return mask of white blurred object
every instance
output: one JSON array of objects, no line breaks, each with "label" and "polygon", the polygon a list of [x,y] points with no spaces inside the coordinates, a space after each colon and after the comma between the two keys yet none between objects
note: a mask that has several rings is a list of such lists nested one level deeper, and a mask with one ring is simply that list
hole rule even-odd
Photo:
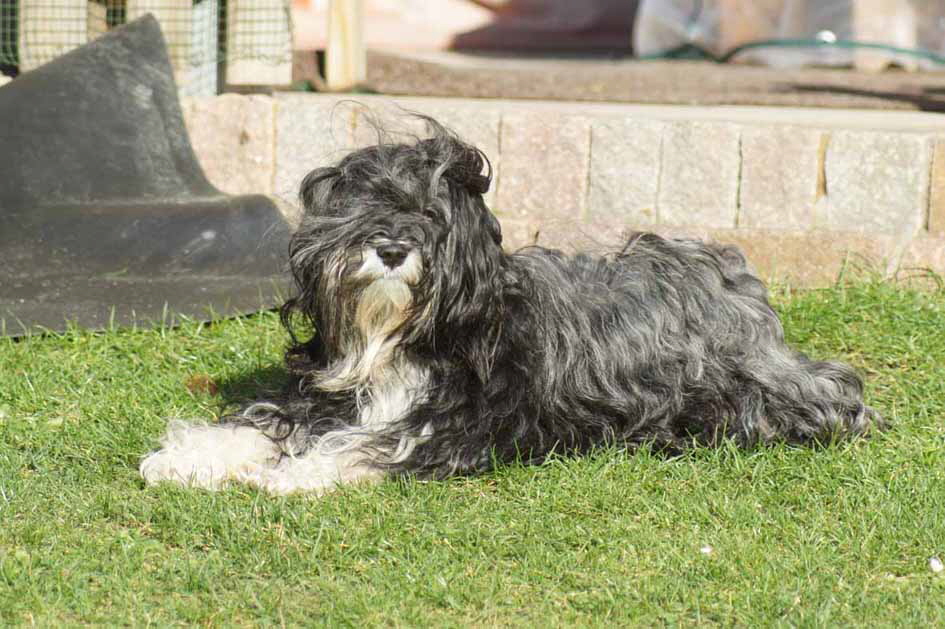
[{"label": "white blurred object", "polygon": [[[764,41],[771,45],[744,47],[732,61],[760,63],[776,67],[795,67],[803,65],[854,65],[859,69],[878,71],[893,63],[909,70],[945,68],[940,60],[932,57],[945,55],[945,3],[922,0],[642,0],[635,24],[633,38],[634,51],[641,56],[657,56],[689,44],[719,58],[737,47]],[[849,46],[849,41],[870,46]]]},{"label": "white blurred object", "polygon": [[[913,49],[919,47],[918,36],[918,12],[911,2],[900,0],[855,0],[854,5],[853,28],[858,40],[873,42],[889,42],[899,47]],[[890,63],[889,57],[884,51],[864,49],[855,51],[854,64],[858,68],[870,71],[880,71]],[[897,59],[898,63],[907,69],[914,71],[919,67],[916,59]],[[939,4],[932,2],[924,2],[923,4]]]}]

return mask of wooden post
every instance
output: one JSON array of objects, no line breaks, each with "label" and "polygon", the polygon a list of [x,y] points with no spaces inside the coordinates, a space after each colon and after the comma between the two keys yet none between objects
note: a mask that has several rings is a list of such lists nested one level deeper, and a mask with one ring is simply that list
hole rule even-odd
[{"label": "wooden post", "polygon": [[366,52],[363,31],[363,0],[331,0],[329,10],[328,41],[326,55],[326,83],[329,90],[334,91],[349,90],[366,80]]}]

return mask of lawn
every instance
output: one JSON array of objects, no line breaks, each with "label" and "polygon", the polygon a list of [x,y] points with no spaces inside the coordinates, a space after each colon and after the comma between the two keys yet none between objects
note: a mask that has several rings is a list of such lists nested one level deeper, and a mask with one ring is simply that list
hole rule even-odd
[{"label": "lawn", "polygon": [[778,294],[775,301],[792,342],[817,358],[840,357],[865,374],[869,401],[891,418],[892,430],[874,438],[818,450],[777,447],[747,452],[729,448],[698,450],[671,460],[645,452],[604,451],[582,460],[554,460],[538,468],[508,466],[484,477],[431,483],[402,478],[371,487],[348,488],[321,498],[275,497],[241,486],[217,494],[167,487],[145,488],[135,471],[139,457],[153,445],[168,417],[208,417],[282,381],[280,355],[285,339],[272,312],[211,325],[192,323],[176,329],[70,333],[0,341],[0,625],[162,625],[516,626],[565,625],[594,626],[671,624],[936,626],[945,625],[945,572],[934,573],[929,560],[945,553],[945,291],[916,292],[891,283],[865,282],[819,291]]}]

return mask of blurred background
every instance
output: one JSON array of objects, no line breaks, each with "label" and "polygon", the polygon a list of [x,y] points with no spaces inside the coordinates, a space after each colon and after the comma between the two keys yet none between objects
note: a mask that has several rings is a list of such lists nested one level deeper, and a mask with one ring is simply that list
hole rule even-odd
[{"label": "blurred background", "polygon": [[[194,96],[261,89],[335,91],[356,90],[401,94],[692,102],[691,80],[673,90],[654,76],[633,94],[593,75],[610,62],[680,60],[745,64],[781,69],[828,67],[875,73],[887,70],[936,72],[945,68],[945,2],[912,0],[157,0],[0,0],[0,73],[11,78],[144,13],[153,13],[162,25],[183,95]],[[539,59],[583,64],[564,66],[550,79],[502,86],[503,71],[532,68]],[[473,79],[454,76],[464,68],[478,70]],[[721,102],[707,85],[705,103]],[[757,104],[770,104],[770,98],[757,97]],[[484,92],[481,83],[496,83]],[[844,102],[858,102],[852,93]]]},{"label": "blurred background", "polygon": [[[403,109],[433,116],[487,153],[495,176],[485,201],[501,223],[507,249],[536,244],[566,250],[605,249],[629,229],[737,243],[765,279],[782,278],[798,286],[830,285],[860,260],[864,269],[889,277],[919,268],[945,274],[945,56],[945,0],[0,0],[0,83],[0,102],[7,101],[5,141],[8,156],[52,144],[61,130],[100,129],[104,134],[84,158],[92,168],[108,150],[165,146],[169,129],[181,136],[182,153],[112,160],[129,172],[89,175],[124,201],[122,182],[138,177],[146,190],[156,163],[191,163],[222,195],[267,195],[290,222],[299,219],[298,185],[312,168],[334,162],[355,147],[378,142],[370,132],[374,113],[414,134]],[[121,61],[124,81],[115,78],[111,52],[128,52],[120,34],[63,60],[62,56],[147,13],[158,19],[172,68],[162,61],[163,86],[183,97],[159,119],[105,133],[106,123],[130,113],[158,82],[143,66]],[[63,91],[77,73],[64,71],[41,92],[28,90],[32,69],[56,58],[100,79]],[[19,185],[26,191],[53,189],[35,179],[42,173],[24,172]],[[112,113],[83,118],[91,103],[108,100]],[[36,120],[34,102],[51,103],[49,124]],[[64,167],[53,158],[43,165],[49,180],[57,180]],[[15,144],[7,139],[29,123],[38,130]],[[152,135],[129,143],[132,130]]]}]

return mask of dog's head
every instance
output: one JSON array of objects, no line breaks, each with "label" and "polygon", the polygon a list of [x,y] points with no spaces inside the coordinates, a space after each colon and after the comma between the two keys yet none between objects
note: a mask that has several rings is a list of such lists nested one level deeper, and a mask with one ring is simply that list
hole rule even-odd
[{"label": "dog's head", "polygon": [[405,143],[383,143],[350,153],[336,165],[314,170],[302,182],[301,195],[305,215],[290,247],[290,263],[299,295],[288,303],[283,313],[301,312],[315,328],[329,360],[351,351],[352,342],[365,343],[365,337],[390,337],[396,333],[399,343],[416,345],[449,342],[443,335],[460,332],[461,327],[480,324],[494,295],[502,258],[500,226],[482,199],[491,182],[491,167],[484,154],[429,118],[424,118],[429,137]]}]

